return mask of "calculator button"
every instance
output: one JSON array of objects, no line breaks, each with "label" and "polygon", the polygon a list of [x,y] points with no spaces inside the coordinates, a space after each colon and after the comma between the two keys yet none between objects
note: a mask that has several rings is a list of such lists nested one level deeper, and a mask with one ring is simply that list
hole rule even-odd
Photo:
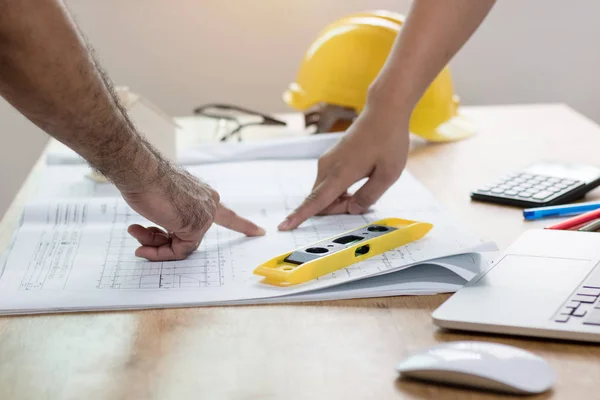
[{"label": "calculator button", "polygon": [[556,317],[554,321],[560,323],[564,323],[568,322],[568,321],[571,316],[572,315],[566,314],[561,314],[557,317]]},{"label": "calculator button", "polygon": [[508,190],[504,193],[509,196],[513,196],[517,195],[518,192],[514,190]]},{"label": "calculator button", "polygon": [[541,200],[545,199],[553,195],[553,192],[549,191],[541,191],[533,196],[534,199]]},{"label": "calculator button", "polygon": [[546,189],[546,186],[538,185],[533,187],[530,189],[537,191],[541,191]]},{"label": "calculator button", "polygon": [[561,182],[568,185],[572,185],[572,184],[576,183],[576,181],[568,179],[563,179]]},{"label": "calculator button", "polygon": [[545,190],[547,190],[554,193],[561,191],[563,189],[554,186],[552,187],[550,187]]},{"label": "calculator button", "polygon": [[526,180],[522,178],[516,178],[512,179],[512,182],[514,182],[518,184],[518,183],[522,183],[526,182]]},{"label": "calculator button", "polygon": [[480,192],[489,192],[490,190],[490,188],[488,187],[483,187],[477,190]]},{"label": "calculator button", "polygon": [[541,182],[539,185],[539,186],[548,187],[552,186],[552,183],[551,183],[547,181],[543,181],[545,182]]},{"label": "calculator button", "polygon": [[490,191],[493,193],[499,194],[504,193],[504,189],[496,188],[495,188]]},{"label": "calculator button", "polygon": [[519,197],[528,198],[532,196],[532,193],[530,192],[525,192],[527,191],[518,193],[518,195]]},{"label": "calculator button", "polygon": [[547,180],[548,182],[553,183],[557,183],[561,180],[556,178],[555,178],[551,178]]},{"label": "calculator button", "polygon": [[567,188],[568,186],[562,183],[559,183],[554,186],[555,187],[561,189],[561,190]]}]

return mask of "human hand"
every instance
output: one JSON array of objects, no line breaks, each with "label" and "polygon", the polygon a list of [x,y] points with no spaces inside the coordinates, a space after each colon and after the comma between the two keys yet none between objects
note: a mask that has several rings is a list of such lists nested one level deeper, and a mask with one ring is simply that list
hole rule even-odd
[{"label": "human hand", "polygon": [[218,193],[208,185],[200,181],[185,171],[171,169],[159,182],[132,190],[125,188],[121,190],[124,199],[136,212],[165,229],[154,226],[146,227],[136,224],[130,226],[128,232],[140,242],[141,246],[136,250],[135,255],[153,261],[181,260],[186,258],[198,248],[204,235],[213,222],[248,236],[263,236],[265,231],[250,221],[239,216],[235,212],[221,204]]},{"label": "human hand", "polygon": [[[400,176],[406,164],[409,144],[408,119],[388,118],[365,109],[348,130],[346,135],[331,149],[319,158],[318,165],[318,172],[312,191],[300,206],[287,217],[279,226],[279,230],[291,230],[296,228],[307,219],[315,215],[351,213],[349,214],[360,214],[366,212]],[[365,177],[369,179],[353,194],[348,194],[348,188]]]}]

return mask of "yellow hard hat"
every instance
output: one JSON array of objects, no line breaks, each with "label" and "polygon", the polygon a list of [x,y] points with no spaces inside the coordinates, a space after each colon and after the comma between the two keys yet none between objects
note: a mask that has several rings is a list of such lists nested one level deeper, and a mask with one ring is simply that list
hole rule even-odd
[{"label": "yellow hard hat", "polygon": [[[404,17],[396,13],[385,11],[371,11],[346,16],[327,26],[310,46],[303,59],[295,82],[290,84],[283,97],[285,102],[292,108],[304,111],[319,104],[333,105],[353,109],[358,115],[365,106],[368,88],[379,73],[387,58],[404,21]],[[412,112],[409,131],[430,141],[449,141],[458,140],[472,135],[475,130],[472,124],[458,112],[459,99],[454,93],[453,82],[447,65],[427,89]]]}]

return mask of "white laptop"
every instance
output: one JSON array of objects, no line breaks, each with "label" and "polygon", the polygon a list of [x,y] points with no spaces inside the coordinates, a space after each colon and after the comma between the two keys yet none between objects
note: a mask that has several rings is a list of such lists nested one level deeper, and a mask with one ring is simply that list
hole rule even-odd
[{"label": "white laptop", "polygon": [[433,319],[436,325],[444,328],[517,335],[600,342],[600,233],[570,231],[532,230],[525,233],[509,247],[490,269],[464,286],[433,313]]}]

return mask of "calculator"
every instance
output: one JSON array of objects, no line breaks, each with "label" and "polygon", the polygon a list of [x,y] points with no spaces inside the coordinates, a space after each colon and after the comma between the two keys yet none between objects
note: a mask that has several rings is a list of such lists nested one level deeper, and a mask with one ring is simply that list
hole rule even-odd
[{"label": "calculator", "polygon": [[540,161],[526,167],[521,170],[510,173],[487,185],[483,185],[471,193],[471,199],[476,200],[526,208],[565,204],[583,198],[590,191],[600,185],[600,168],[595,166],[549,161]]}]

